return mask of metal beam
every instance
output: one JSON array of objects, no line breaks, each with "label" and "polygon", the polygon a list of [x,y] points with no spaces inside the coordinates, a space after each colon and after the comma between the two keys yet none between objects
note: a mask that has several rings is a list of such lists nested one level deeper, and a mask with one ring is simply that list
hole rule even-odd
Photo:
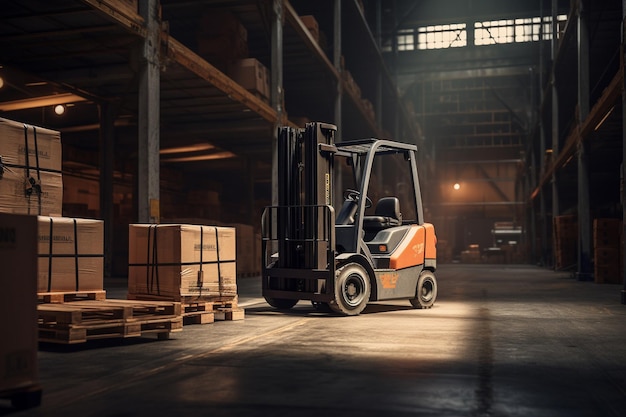
[{"label": "metal beam", "polygon": [[537,197],[541,188],[549,182],[553,174],[564,166],[569,159],[573,156],[578,146],[578,142],[582,140],[586,140],[612,109],[622,94],[624,80],[622,67],[615,75],[613,79],[604,91],[602,95],[591,109],[587,118],[580,123],[578,127],[573,128],[564,145],[561,151],[552,164],[546,167],[544,174],[530,197],[531,200]]},{"label": "metal beam", "polygon": [[160,168],[159,164],[160,132],[160,60],[159,52],[160,24],[158,10],[158,0],[139,0],[139,11],[146,21],[147,33],[140,54],[138,134],[137,195],[138,209],[137,220],[142,223],[158,223],[160,219]]},{"label": "metal beam", "polygon": [[[579,141],[577,149],[578,158],[578,222],[579,244],[577,260],[577,279],[582,280],[591,279],[591,221],[589,197],[589,175],[586,146],[586,141]],[[578,51],[577,57],[578,65],[578,100],[579,120],[585,120],[589,113],[590,88],[589,71],[589,37],[587,23],[587,10],[583,0],[578,0],[577,7],[578,37],[577,41]]]},{"label": "metal beam", "polygon": [[283,101],[284,96],[283,93],[283,31],[284,5],[283,0],[272,0],[271,27],[271,101],[273,109],[276,113],[276,119],[274,126],[272,137],[272,180],[271,193],[272,205],[277,205],[279,192],[278,175],[278,136],[279,128],[282,123]]},{"label": "metal beam", "polygon": [[[626,175],[625,171],[626,163],[626,123],[624,122],[626,119],[626,79],[623,77],[620,84],[621,89],[622,109],[622,159],[621,170],[622,182]],[[622,207],[622,226],[623,224],[622,236],[626,236],[626,203],[626,187],[622,187],[621,193]],[[622,24],[622,46],[621,50],[622,52],[621,67],[620,71],[623,75],[623,68],[626,57],[626,25]],[[626,305],[626,268],[623,268],[623,287],[621,293],[621,303]],[[626,0],[622,0],[622,22],[626,22]],[[622,260],[626,260],[626,245],[622,245]]]},{"label": "metal beam", "polygon": [[100,217],[104,222],[104,277],[111,277],[114,241],[113,230],[114,221],[113,208],[113,189],[115,138],[115,117],[114,106],[110,103],[104,102],[99,105],[100,118],[99,143],[100,174],[99,178],[100,188]]}]

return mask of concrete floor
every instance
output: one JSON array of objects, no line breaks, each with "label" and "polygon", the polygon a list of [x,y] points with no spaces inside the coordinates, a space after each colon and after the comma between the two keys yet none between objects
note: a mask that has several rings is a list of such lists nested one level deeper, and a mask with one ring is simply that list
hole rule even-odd
[{"label": "concrete floor", "polygon": [[[43,387],[43,405],[20,413],[0,404],[0,415],[31,416],[134,416],[138,415],[283,416],[488,416],[577,417],[626,416],[626,306],[619,303],[621,286],[576,281],[566,274],[528,266],[480,265],[441,265],[438,271],[439,300],[431,310],[411,310],[408,301],[372,304],[358,317],[327,316],[316,313],[308,302],[301,302],[288,314],[273,311],[260,297],[259,279],[247,278],[239,283],[240,304],[246,308],[246,320],[187,326],[169,340],[150,338],[100,341],[77,346],[42,346],[39,353],[40,380]],[[110,298],[124,290],[112,287],[108,292]]]}]

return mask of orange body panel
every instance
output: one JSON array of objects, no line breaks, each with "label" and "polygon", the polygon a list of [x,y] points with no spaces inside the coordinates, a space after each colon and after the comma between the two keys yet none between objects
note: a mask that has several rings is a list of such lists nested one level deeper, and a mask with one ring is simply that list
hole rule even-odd
[{"label": "orange body panel", "polygon": [[424,223],[423,225],[426,231],[425,246],[425,259],[431,259],[435,260],[437,256],[436,249],[436,244],[437,238],[436,240],[435,230],[433,225],[429,223]]},{"label": "orange body panel", "polygon": [[404,240],[396,249],[391,256],[389,267],[392,269],[400,269],[419,265],[423,264],[425,259],[436,259],[436,239],[433,224],[424,223],[426,224],[412,226]]}]

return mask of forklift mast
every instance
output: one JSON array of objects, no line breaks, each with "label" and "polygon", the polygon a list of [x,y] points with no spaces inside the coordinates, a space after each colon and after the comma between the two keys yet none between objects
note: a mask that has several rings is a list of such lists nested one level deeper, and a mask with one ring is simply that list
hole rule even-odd
[{"label": "forklift mast", "polygon": [[336,126],[323,123],[312,123],[306,129],[282,128],[278,138],[278,213],[277,235],[280,255],[278,267],[283,268],[314,269],[326,269],[329,262],[327,253],[335,247],[329,247],[331,234],[334,235],[334,214],[332,208],[332,183],[333,157],[328,153],[319,151],[333,146]]}]

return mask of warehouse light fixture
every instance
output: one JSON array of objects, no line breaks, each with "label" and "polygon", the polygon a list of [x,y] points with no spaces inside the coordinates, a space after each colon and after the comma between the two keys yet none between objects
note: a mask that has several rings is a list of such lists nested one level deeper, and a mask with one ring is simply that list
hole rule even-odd
[{"label": "warehouse light fixture", "polygon": [[64,114],[66,110],[66,107],[62,104],[58,104],[54,106],[54,113],[60,116]]},{"label": "warehouse light fixture", "polygon": [[162,159],[162,162],[166,163],[179,162],[194,162],[211,160],[231,158],[237,156],[233,153],[228,151],[219,152],[201,155],[197,155],[193,156],[172,158]]},{"label": "warehouse light fixture", "polygon": [[185,146],[166,148],[161,149],[160,152],[161,155],[171,154],[184,153],[199,152],[204,151],[211,150],[215,148],[215,146],[211,144],[206,143],[204,144],[198,144]]},{"label": "warehouse light fixture", "polygon": [[61,94],[57,94],[26,99],[4,102],[0,102],[0,111],[12,111],[51,106],[59,104],[65,105],[71,103],[87,101],[87,99],[72,93],[65,93]]},{"label": "warehouse light fixture", "polygon": [[453,189],[458,191],[461,188],[459,183],[457,183],[459,182],[455,183],[454,182]]}]

